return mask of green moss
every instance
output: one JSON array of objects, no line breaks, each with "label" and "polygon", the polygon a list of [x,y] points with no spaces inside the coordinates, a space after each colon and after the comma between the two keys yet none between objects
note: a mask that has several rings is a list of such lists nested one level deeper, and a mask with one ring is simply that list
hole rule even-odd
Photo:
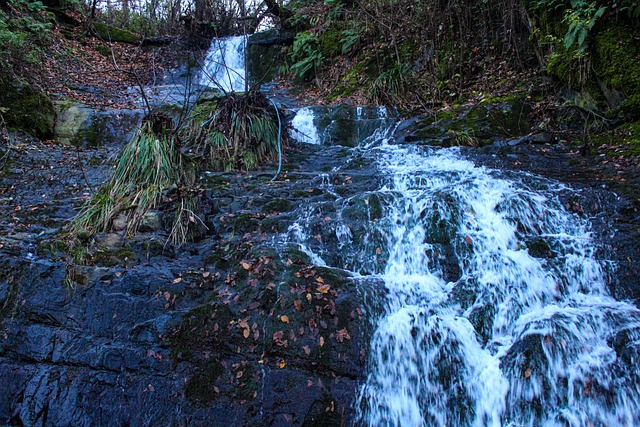
[{"label": "green moss", "polygon": [[605,153],[612,157],[627,157],[640,156],[640,121],[625,124],[614,130],[593,136],[591,141],[594,147],[599,149],[592,154]]},{"label": "green moss", "polygon": [[263,208],[263,212],[267,213],[276,212],[287,212],[293,209],[294,207],[291,201],[287,199],[278,198],[271,201],[265,204]]},{"label": "green moss", "polygon": [[101,265],[111,267],[118,265],[124,264],[133,260],[135,253],[134,251],[128,248],[121,248],[117,249],[104,249],[95,251],[93,255],[93,260],[96,265]]},{"label": "green moss", "polygon": [[109,25],[101,22],[97,22],[93,24],[99,37],[107,41],[128,43],[131,44],[136,44],[140,42],[140,37],[132,32],[115,27]]},{"label": "green moss", "polygon": [[211,360],[196,370],[194,374],[188,381],[186,387],[186,395],[187,399],[201,403],[205,403],[213,401],[217,396],[215,385],[215,381],[224,373],[224,366],[216,360]]},{"label": "green moss", "polygon": [[2,115],[9,130],[17,130],[24,131],[43,140],[52,138],[56,115],[53,103],[46,93],[30,85],[18,82],[6,83],[0,82],[0,106],[4,108]]},{"label": "green moss", "polygon": [[592,55],[593,69],[597,77],[601,79],[608,89],[622,92],[627,97],[620,106],[624,114],[639,115],[640,97],[640,42],[640,30],[636,28],[631,28],[618,21],[614,24],[597,33],[595,37]]},{"label": "green moss", "polygon": [[234,233],[239,234],[249,233],[253,233],[259,231],[261,226],[261,222],[258,218],[254,218],[252,214],[245,213],[237,216],[234,223],[233,227]]},{"label": "green moss", "polygon": [[111,50],[108,46],[102,45],[97,45],[95,48],[95,50],[101,54],[106,57],[111,57]]},{"label": "green moss", "polygon": [[170,356],[175,363],[185,360],[202,365],[206,364],[207,360],[203,352],[212,350],[221,351],[228,342],[228,331],[227,326],[234,317],[230,309],[225,304],[206,304],[195,308],[185,315],[181,324],[169,338],[168,343],[171,349]]},{"label": "green moss", "polygon": [[91,147],[100,147],[104,144],[107,127],[107,118],[104,116],[99,116],[95,115],[89,126],[79,131],[70,142],[72,145],[80,147],[82,146]]},{"label": "green moss", "polygon": [[319,35],[319,49],[325,58],[329,58],[334,57],[341,54],[342,48],[341,39],[342,41],[342,32],[335,28],[330,28],[323,33]]}]

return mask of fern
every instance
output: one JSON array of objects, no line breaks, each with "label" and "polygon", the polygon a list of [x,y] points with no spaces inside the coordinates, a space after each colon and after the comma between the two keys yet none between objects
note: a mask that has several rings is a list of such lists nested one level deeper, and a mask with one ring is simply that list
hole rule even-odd
[{"label": "fern", "polygon": [[297,33],[294,42],[291,57],[295,63],[291,66],[291,70],[297,78],[302,79],[312,78],[316,73],[324,58],[319,49],[319,42],[317,37],[308,31]]}]

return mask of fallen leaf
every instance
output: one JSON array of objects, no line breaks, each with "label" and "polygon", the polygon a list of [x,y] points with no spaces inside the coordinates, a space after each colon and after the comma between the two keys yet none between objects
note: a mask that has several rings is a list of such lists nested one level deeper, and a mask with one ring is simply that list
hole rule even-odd
[{"label": "fallen leaf", "polygon": [[328,293],[330,290],[330,286],[325,284],[323,285],[318,286],[317,290],[321,293],[324,294]]},{"label": "fallen leaf", "polygon": [[295,300],[294,303],[295,308],[299,311],[302,311],[301,301],[297,300]]},{"label": "fallen leaf", "polygon": [[532,374],[532,370],[531,368],[527,368],[524,372],[523,374],[524,378],[528,379]]},{"label": "fallen leaf", "polygon": [[243,331],[243,335],[245,339],[249,338],[250,334],[250,330],[248,329],[244,329]]},{"label": "fallen leaf", "polygon": [[281,361],[280,359],[279,365],[278,365],[280,369],[282,369],[286,367],[286,362],[283,358]]},{"label": "fallen leaf", "polygon": [[325,340],[324,339],[322,336],[320,336],[319,343],[322,348],[324,345]]},{"label": "fallen leaf", "polygon": [[337,338],[339,342],[341,342],[345,339],[350,340],[350,336],[348,333],[347,329],[337,330]]},{"label": "fallen leaf", "polygon": [[174,279],[172,283],[175,284],[179,283],[183,280],[181,279],[183,278],[179,277],[175,279]]},{"label": "fallen leaf", "polygon": [[251,266],[248,262],[244,261],[243,261],[240,263],[242,267],[246,270],[248,270],[252,267]]},{"label": "fallen leaf", "polygon": [[289,319],[288,316],[284,315],[282,315],[281,314],[280,319],[283,323],[289,323]]},{"label": "fallen leaf", "polygon": [[208,271],[207,271],[203,273],[202,276],[204,278],[205,278],[209,277],[211,273]]},{"label": "fallen leaf", "polygon": [[309,347],[310,346],[304,346],[303,349],[306,355],[310,355],[311,351]]},{"label": "fallen leaf", "polygon": [[470,236],[466,236],[465,238],[465,242],[468,244],[471,244],[472,242],[472,238]]},{"label": "fallen leaf", "polygon": [[383,254],[382,253],[382,250],[379,246],[376,250],[376,254],[379,255]]}]

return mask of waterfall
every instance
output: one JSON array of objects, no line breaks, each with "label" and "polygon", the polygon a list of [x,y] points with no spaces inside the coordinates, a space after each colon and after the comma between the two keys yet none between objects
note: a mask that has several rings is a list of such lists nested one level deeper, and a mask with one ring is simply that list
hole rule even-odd
[{"label": "waterfall", "polygon": [[245,90],[245,58],[246,36],[235,36],[227,38],[214,38],[207,53],[202,72],[199,79],[201,85],[220,89],[226,92],[239,92]]},{"label": "waterfall", "polygon": [[[377,293],[379,310],[368,310],[373,328],[367,373],[355,403],[359,424],[374,426],[640,426],[640,312],[634,305],[614,300],[607,291],[605,272],[609,266],[596,258],[597,247],[588,220],[568,212],[559,199],[572,190],[556,182],[524,173],[508,174],[475,165],[454,148],[442,149],[390,144],[388,124],[352,151],[373,160],[383,178],[381,187],[369,194],[338,198],[331,231],[339,245],[337,253],[331,254],[327,248],[313,249],[314,262],[350,269],[363,288],[375,281],[383,284],[385,291]],[[304,206],[304,214],[290,230],[288,238],[307,250],[314,233],[307,232],[322,207]],[[380,203],[381,214],[374,220],[355,222],[346,212],[362,198],[370,211],[373,199]],[[363,115],[358,109],[356,121]]]},{"label": "waterfall", "polygon": [[290,132],[291,137],[297,141],[316,145],[321,143],[317,128],[314,124],[314,115],[312,110],[308,107],[305,107],[298,110],[292,121],[292,128]]}]

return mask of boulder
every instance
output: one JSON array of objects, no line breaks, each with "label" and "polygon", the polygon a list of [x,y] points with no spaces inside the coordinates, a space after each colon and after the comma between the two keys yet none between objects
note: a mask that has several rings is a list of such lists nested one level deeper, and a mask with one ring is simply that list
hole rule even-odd
[{"label": "boulder", "polygon": [[50,139],[53,135],[56,112],[52,101],[45,92],[34,86],[26,83],[18,82],[9,83],[0,80],[0,112],[7,126],[11,130],[23,131],[43,140]]}]

